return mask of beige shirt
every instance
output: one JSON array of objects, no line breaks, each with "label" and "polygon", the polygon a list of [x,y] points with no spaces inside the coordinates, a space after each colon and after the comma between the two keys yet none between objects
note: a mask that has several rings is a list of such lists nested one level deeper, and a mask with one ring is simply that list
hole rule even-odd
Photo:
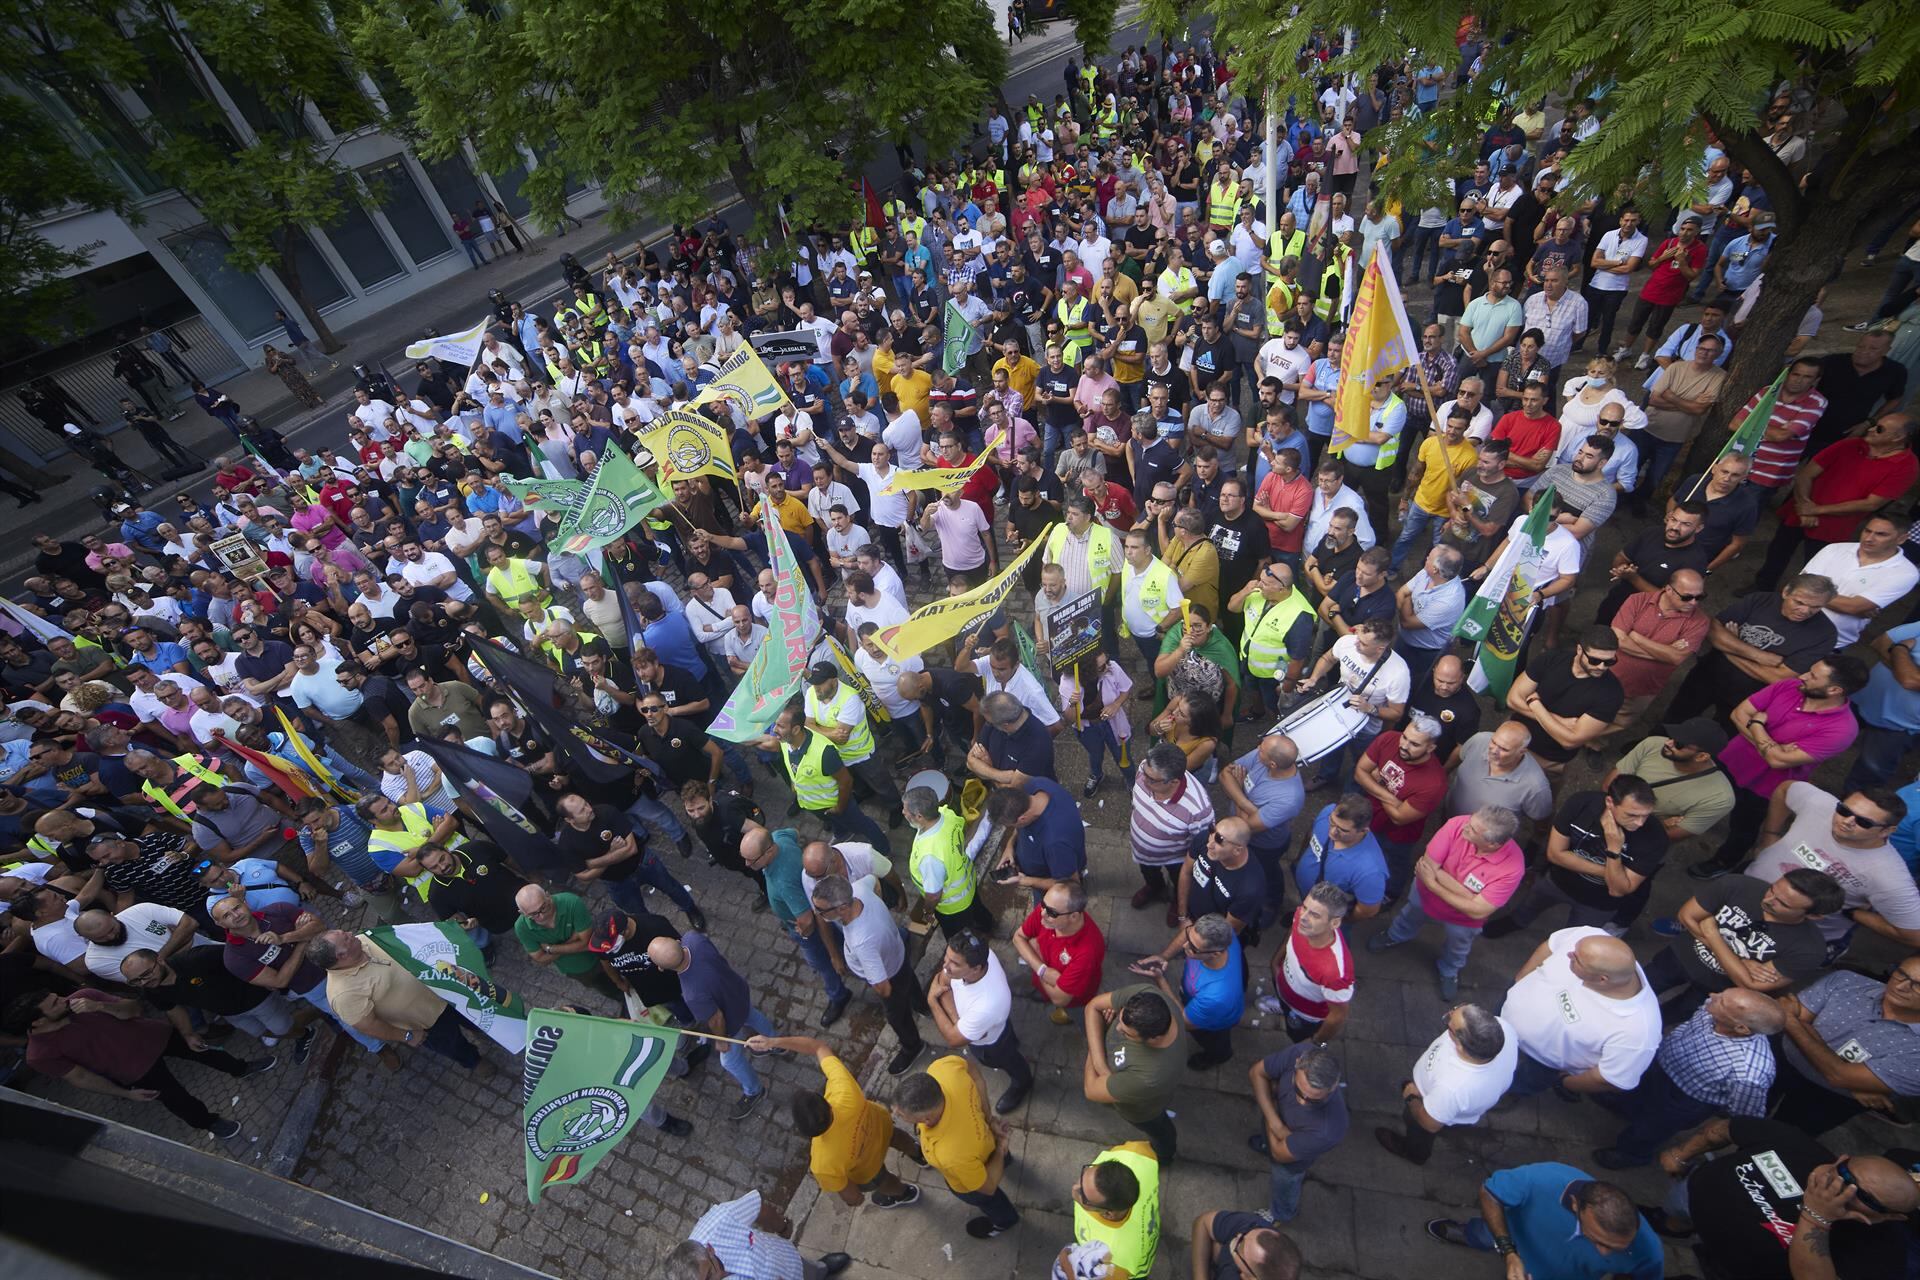
[{"label": "beige shirt", "polygon": [[[1671,396],[1685,399],[1711,402],[1716,399],[1727,376],[1725,370],[1713,366],[1701,371],[1690,361],[1673,363],[1661,374],[1659,388]],[[1700,417],[1672,410],[1649,408],[1647,412],[1647,430],[1653,437],[1672,443],[1680,443],[1690,439],[1700,422]]]},{"label": "beige shirt", "polygon": [[327,973],[327,1000],[341,1021],[351,1025],[372,1016],[404,1030],[424,1031],[431,1027],[449,1005],[372,942],[362,939],[365,962],[352,968],[332,970]]}]

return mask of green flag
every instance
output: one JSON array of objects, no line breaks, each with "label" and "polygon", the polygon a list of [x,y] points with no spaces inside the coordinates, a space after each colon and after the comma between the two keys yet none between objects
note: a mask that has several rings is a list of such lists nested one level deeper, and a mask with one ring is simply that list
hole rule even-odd
[{"label": "green flag", "polygon": [[527,1010],[520,997],[492,981],[485,961],[465,930],[451,921],[375,927],[365,936],[510,1053],[520,1053],[525,1046]]},{"label": "green flag", "polygon": [[1705,484],[1713,466],[1730,453],[1736,453],[1751,459],[1760,443],[1782,391],[1787,371],[1784,367],[1769,387],[1758,396],[1738,427],[1709,465],[1702,471],[1700,480],[1686,496],[1690,498]]},{"label": "green flag", "polygon": [[1474,666],[1469,678],[1470,687],[1491,694],[1497,706],[1504,703],[1533,614],[1531,593],[1547,574],[1543,564],[1545,543],[1552,529],[1554,489],[1550,486],[1538,493],[1533,509],[1518,529],[1510,533],[1500,557],[1490,566],[1480,589],[1470,601],[1454,629],[1454,636],[1479,642]]},{"label": "green flag", "polygon": [[573,505],[569,507],[549,541],[562,551],[577,555],[619,539],[648,514],[670,501],[653,479],[640,470],[616,443],[609,442],[593,473]]},{"label": "green flag", "polygon": [[586,482],[575,479],[551,479],[528,480],[502,477],[502,485],[529,509],[563,515],[583,499],[587,488]]},{"label": "green flag", "polygon": [[953,375],[964,365],[974,334],[974,327],[968,320],[964,312],[954,300],[949,297],[943,318],[942,368],[945,374]]},{"label": "green flag", "polygon": [[785,535],[768,503],[762,503],[762,525],[777,586],[767,635],[749,663],[748,668],[707,731],[708,735],[739,744],[762,737],[779,711],[801,688],[813,645],[821,629],[818,610]]},{"label": "green flag", "polygon": [[538,1008],[529,1019],[523,1073],[525,1167],[529,1202],[537,1204],[545,1188],[582,1181],[626,1134],[650,1103],[673,1058],[678,1031],[650,1024]]}]

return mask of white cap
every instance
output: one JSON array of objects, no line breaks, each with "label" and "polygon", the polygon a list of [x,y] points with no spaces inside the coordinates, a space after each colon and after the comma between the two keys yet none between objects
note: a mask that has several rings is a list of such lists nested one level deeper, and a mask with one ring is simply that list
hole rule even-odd
[{"label": "white cap", "polygon": [[1216,238],[1208,244],[1208,252],[1211,254],[1225,254],[1229,251],[1225,242]]}]

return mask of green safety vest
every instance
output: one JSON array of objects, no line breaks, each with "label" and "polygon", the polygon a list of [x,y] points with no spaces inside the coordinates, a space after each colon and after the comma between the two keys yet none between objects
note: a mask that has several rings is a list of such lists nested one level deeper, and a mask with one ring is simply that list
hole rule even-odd
[{"label": "green safety vest", "polygon": [[964,821],[952,810],[942,809],[940,820],[933,828],[916,833],[909,861],[909,870],[916,886],[926,893],[921,868],[926,860],[938,860],[945,868],[945,885],[935,909],[940,915],[952,915],[966,910],[974,901],[977,885],[974,867],[964,850]]},{"label": "green safety vest", "polygon": [[1069,368],[1077,369],[1079,362],[1091,348],[1092,342],[1087,316],[1088,302],[1083,298],[1075,300],[1070,311],[1068,300],[1063,297],[1056,302],[1056,316],[1061,322],[1065,339],[1063,346],[1064,363]]},{"label": "green safety vest", "polygon": [[[1086,552],[1088,575],[1093,587],[1104,594],[1106,585],[1122,560],[1119,539],[1112,529],[1096,521],[1090,526]],[[1063,521],[1055,525],[1042,554],[1043,563],[1062,563],[1060,557],[1071,532]]]},{"label": "green safety vest", "polygon": [[1159,286],[1161,295],[1174,305],[1179,313],[1184,316],[1190,312],[1194,302],[1191,298],[1181,301],[1174,301],[1174,294],[1193,289],[1196,285],[1196,278],[1190,268],[1183,266],[1177,271],[1170,268],[1162,272],[1159,278]]},{"label": "green safety vest", "polygon": [[[1380,446],[1374,465],[1375,470],[1385,471],[1395,466],[1405,432],[1404,425],[1402,431],[1394,434]],[[1400,402],[1398,396],[1390,394],[1389,402],[1382,409],[1389,409],[1396,403]]]},{"label": "green safety vest", "polygon": [[[551,641],[542,641],[539,647],[542,654],[558,669],[564,671],[564,663],[569,656]],[[575,630],[576,637],[581,647],[576,653],[582,652],[591,642],[600,638],[597,633]]]},{"label": "green safety vest", "polygon": [[1136,571],[1130,563],[1122,562],[1122,592],[1129,591],[1135,578],[1141,579],[1139,600],[1142,610],[1156,618],[1163,616],[1167,610],[1168,589],[1175,581],[1174,570],[1156,557],[1144,571]]},{"label": "green safety vest", "polygon": [[849,248],[859,266],[866,267],[878,243],[876,234],[871,227],[862,225],[853,229],[849,236]]},{"label": "green safety vest", "polygon": [[1335,312],[1340,304],[1344,290],[1345,254],[1336,254],[1335,259],[1327,264],[1322,273],[1318,295],[1315,300],[1313,310],[1320,319],[1331,322]]},{"label": "green safety vest", "polygon": [[1223,189],[1217,181],[1209,187],[1208,200],[1208,220],[1210,225],[1230,228],[1236,220],[1241,201],[1237,185],[1225,189],[1231,194],[1222,194]]},{"label": "green safety vest", "polygon": [[552,600],[537,577],[529,572],[526,559],[508,558],[504,571],[498,565],[487,570],[485,584],[489,593],[499,596],[510,609],[517,609],[521,600],[528,597],[538,597],[544,610]]},{"label": "green safety vest", "polygon": [[1285,238],[1276,230],[1270,237],[1266,247],[1263,268],[1268,275],[1278,275],[1281,261],[1288,256],[1299,257],[1304,255],[1306,243],[1306,233],[1297,229],[1290,238]]},{"label": "green safety vest", "polygon": [[1288,597],[1278,602],[1270,602],[1257,590],[1244,606],[1244,620],[1240,654],[1253,674],[1262,678],[1271,678],[1292,659],[1286,647],[1286,638],[1297,618],[1314,615],[1314,607],[1295,586]]},{"label": "green safety vest", "polygon": [[[859,695],[842,679],[831,703],[822,700],[811,686],[805,692],[804,708],[808,719],[825,724],[838,723],[838,716],[849,700],[860,704]],[[852,727],[847,742],[838,748],[845,763],[859,763],[873,755],[875,748],[874,739],[863,709],[860,718]]]},{"label": "green safety vest", "polygon": [[1125,1222],[1114,1224],[1101,1218],[1074,1201],[1074,1237],[1077,1244],[1097,1240],[1107,1244],[1115,1267],[1124,1268],[1131,1277],[1144,1277],[1151,1272],[1155,1262],[1161,1227],[1159,1197],[1160,1166],[1154,1158],[1125,1150],[1111,1149],[1099,1154],[1093,1163],[1119,1162],[1134,1172],[1139,1188],[1139,1195]]},{"label": "green safety vest", "polygon": [[1118,112],[1116,108],[1103,108],[1096,118],[1095,127],[1096,137],[1102,140],[1113,138],[1118,129],[1119,123]]},{"label": "green safety vest", "polygon": [[838,780],[822,770],[822,760],[826,748],[831,745],[825,737],[809,729],[807,747],[798,753],[783,740],[780,745],[781,758],[789,777],[796,801],[802,809],[818,812],[830,812],[836,810],[841,802]]},{"label": "green safety vest", "polygon": [[[395,851],[407,854],[429,841],[433,824],[424,811],[424,806],[417,803],[398,807],[399,815],[403,823],[403,828],[400,832],[371,827],[368,841],[368,850]],[[424,904],[430,894],[433,875],[423,870],[419,875],[409,878],[407,882],[412,885]],[[464,836],[456,834],[446,842],[450,850],[466,842]]]},{"label": "green safety vest", "polygon": [[573,358],[576,368],[590,369],[602,363],[605,357],[605,346],[597,340],[589,339],[577,344],[573,353]]}]

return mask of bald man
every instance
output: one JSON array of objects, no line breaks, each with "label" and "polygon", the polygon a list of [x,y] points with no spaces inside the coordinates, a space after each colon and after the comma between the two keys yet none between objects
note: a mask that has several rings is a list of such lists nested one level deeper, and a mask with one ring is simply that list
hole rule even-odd
[{"label": "bald man", "polygon": [[529,884],[516,893],[515,904],[520,913],[513,931],[532,962],[563,974],[584,985],[619,1007],[623,1007],[623,996],[601,966],[597,955],[590,950],[593,917],[584,900],[574,893],[551,894],[539,885]]},{"label": "bald man", "polygon": [[1521,1051],[1511,1094],[1524,1097],[1551,1088],[1566,1101],[1581,1093],[1626,1092],[1635,1088],[1653,1061],[1662,1039],[1659,1003],[1626,943],[1592,927],[1569,927],[1549,935],[1518,973],[1500,1014],[1515,1030]]},{"label": "bald man", "polygon": [[1595,1164],[1612,1171],[1650,1164],[1662,1143],[1714,1116],[1764,1117],[1776,1065],[1768,1038],[1783,1030],[1786,1015],[1769,995],[1735,986],[1710,995],[1690,1018],[1676,1026],[1662,1042],[1654,1062],[1631,1093],[1595,1095],[1602,1104],[1626,1117],[1628,1122],[1611,1146],[1592,1152]]}]

